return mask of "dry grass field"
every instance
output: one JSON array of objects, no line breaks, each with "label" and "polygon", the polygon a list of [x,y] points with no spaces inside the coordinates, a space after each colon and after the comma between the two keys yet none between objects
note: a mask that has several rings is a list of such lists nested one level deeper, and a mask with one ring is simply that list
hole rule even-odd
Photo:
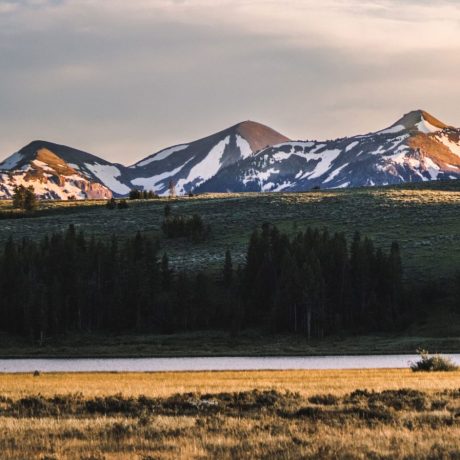
[{"label": "dry grass field", "polygon": [[337,371],[176,372],[172,373],[110,373],[42,374],[37,377],[24,374],[0,374],[0,458],[33,459],[145,459],[208,458],[293,458],[460,459],[460,372],[436,373],[413,373],[409,370],[344,370]]}]

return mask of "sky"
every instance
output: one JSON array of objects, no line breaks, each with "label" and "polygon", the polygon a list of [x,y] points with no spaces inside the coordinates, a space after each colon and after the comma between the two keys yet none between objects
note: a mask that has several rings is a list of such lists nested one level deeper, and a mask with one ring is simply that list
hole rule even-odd
[{"label": "sky", "polygon": [[0,0],[0,157],[4,158],[32,140],[41,139],[69,145],[124,164],[130,164],[164,147],[197,139],[249,119],[266,124],[293,139],[330,139],[375,131],[390,125],[410,109],[424,109],[449,124],[460,126],[460,2],[455,0],[37,0]]}]

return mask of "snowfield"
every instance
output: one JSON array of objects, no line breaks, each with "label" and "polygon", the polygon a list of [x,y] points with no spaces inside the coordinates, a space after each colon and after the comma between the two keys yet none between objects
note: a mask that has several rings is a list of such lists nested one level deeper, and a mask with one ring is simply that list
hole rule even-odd
[{"label": "snowfield", "polygon": [[130,187],[129,187],[117,180],[117,179],[121,174],[120,170],[116,167],[111,165],[103,165],[96,163],[95,164],[85,163],[86,168],[99,178],[101,182],[114,192],[120,195],[124,195],[130,193]]},{"label": "snowfield", "polygon": [[176,190],[183,194],[185,191],[184,187],[192,183],[196,186],[200,185],[208,179],[214,176],[219,170],[221,166],[222,157],[226,147],[230,141],[230,136],[228,136],[211,149],[206,158],[192,168],[186,179],[179,179],[176,184]]},{"label": "snowfield", "polygon": [[[143,187],[146,190],[151,190],[155,192],[161,192],[163,189],[168,188],[168,184],[164,181],[169,182],[169,178],[174,176],[182,170],[192,159],[192,157],[182,165],[170,171],[165,171],[165,172],[151,177],[143,178],[137,178],[131,181],[132,184]],[[165,190],[164,193],[168,193]]]},{"label": "snowfield", "polygon": [[187,144],[183,144],[177,146],[171,147],[160,151],[152,156],[137,163],[131,167],[145,166],[153,162],[158,161],[164,160],[170,156],[174,153],[184,150],[190,146]]},{"label": "snowfield", "polygon": [[308,172],[301,177],[310,179],[318,178],[327,172],[331,167],[332,163],[339,155],[342,151],[339,149],[334,149],[332,150],[326,150],[318,154],[308,157],[308,159],[314,161],[319,160],[312,172]]},{"label": "snowfield", "polygon": [[248,142],[248,141],[238,134],[236,136],[236,142],[237,146],[240,150],[241,156],[243,159],[248,157],[252,155],[252,150]]}]

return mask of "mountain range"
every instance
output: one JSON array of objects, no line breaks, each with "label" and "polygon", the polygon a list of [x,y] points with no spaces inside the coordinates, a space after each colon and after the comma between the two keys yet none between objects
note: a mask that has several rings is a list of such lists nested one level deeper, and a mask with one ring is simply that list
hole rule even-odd
[{"label": "mountain range", "polygon": [[241,122],[229,128],[193,142],[175,145],[159,151],[130,166],[110,162],[92,154],[66,146],[38,140],[32,142],[0,163],[0,198],[10,198],[16,185],[32,185],[40,198],[62,199],[108,198],[127,195],[131,189],[152,190],[161,195],[169,194],[172,183],[177,194],[212,192],[277,191],[302,191],[314,188],[336,188],[385,185],[410,182],[460,178],[460,130],[444,123],[423,110],[415,110],[407,114],[387,128],[363,135],[324,141],[310,140],[294,141],[266,126],[252,121]]}]

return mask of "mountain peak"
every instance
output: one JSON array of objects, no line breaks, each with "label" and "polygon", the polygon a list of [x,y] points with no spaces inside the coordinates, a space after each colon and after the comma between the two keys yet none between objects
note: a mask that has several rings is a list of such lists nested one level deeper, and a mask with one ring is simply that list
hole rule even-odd
[{"label": "mountain peak", "polygon": [[269,127],[260,123],[249,120],[238,123],[235,127],[237,134],[241,135],[249,143],[252,150],[254,152],[258,151],[266,147],[290,141],[290,139]]},{"label": "mountain peak", "polygon": [[394,127],[402,126],[406,129],[411,130],[416,130],[425,133],[430,133],[451,127],[433,116],[429,113],[423,110],[419,109],[418,110],[414,110],[406,114],[395,123],[391,126]]}]

